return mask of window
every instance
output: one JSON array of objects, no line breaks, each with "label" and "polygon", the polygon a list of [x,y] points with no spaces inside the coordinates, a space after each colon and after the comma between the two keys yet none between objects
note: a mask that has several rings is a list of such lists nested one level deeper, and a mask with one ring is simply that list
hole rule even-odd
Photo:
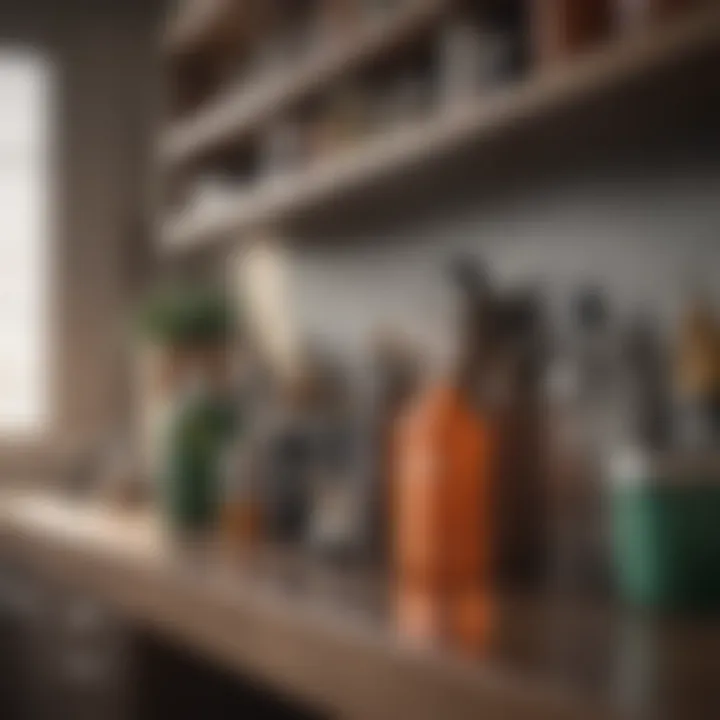
[{"label": "window", "polygon": [[46,429],[48,413],[48,365],[49,216],[50,87],[49,68],[44,59],[30,52],[0,49],[0,435],[32,436]]}]

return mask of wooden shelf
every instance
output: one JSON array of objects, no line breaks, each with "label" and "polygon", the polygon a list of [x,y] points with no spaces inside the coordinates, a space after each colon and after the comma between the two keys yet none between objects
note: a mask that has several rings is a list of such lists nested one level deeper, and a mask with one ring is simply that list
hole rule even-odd
[{"label": "wooden shelf", "polygon": [[571,65],[542,73],[464,106],[445,111],[441,115],[368,140],[337,157],[279,177],[261,181],[255,189],[238,193],[237,199],[210,212],[190,211],[165,223],[162,230],[164,246],[171,251],[205,245],[230,234],[239,235],[258,226],[279,223],[296,213],[330,203],[342,195],[363,190],[382,178],[390,177],[472,144],[490,143],[500,132],[512,127],[528,127],[554,112],[578,106],[609,91],[623,87],[639,80],[651,79],[664,70],[720,48],[720,7],[715,5],[672,24],[612,45],[582,57]]},{"label": "wooden shelf", "polygon": [[179,122],[168,130],[160,145],[160,160],[163,165],[172,166],[189,162],[216,148],[234,143],[263,124],[270,117],[326,86],[408,41],[428,27],[447,4],[445,0],[418,0],[389,14],[370,19],[352,43],[331,46],[310,57],[293,70],[282,69],[273,78],[262,81],[251,87],[240,86],[187,120]]}]

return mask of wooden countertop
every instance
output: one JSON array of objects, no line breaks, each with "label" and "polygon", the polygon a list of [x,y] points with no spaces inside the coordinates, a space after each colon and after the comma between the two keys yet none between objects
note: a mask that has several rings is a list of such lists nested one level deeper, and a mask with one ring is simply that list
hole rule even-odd
[{"label": "wooden countertop", "polygon": [[382,584],[350,574],[331,573],[306,563],[269,555],[241,568],[218,560],[216,554],[174,551],[150,516],[123,515],[96,507],[35,495],[0,500],[0,538],[4,554],[93,594],[137,622],[195,648],[216,661],[271,684],[339,718],[438,720],[524,720],[616,718],[711,720],[720,716],[720,620],[662,619],[535,598],[496,601],[486,647],[478,658],[463,658],[439,649],[416,647],[396,634],[389,623]]}]

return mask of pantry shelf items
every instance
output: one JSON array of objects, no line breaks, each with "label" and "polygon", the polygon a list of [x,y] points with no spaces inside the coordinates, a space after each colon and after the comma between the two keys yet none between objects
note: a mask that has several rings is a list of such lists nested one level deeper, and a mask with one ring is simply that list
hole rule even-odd
[{"label": "pantry shelf items", "polygon": [[327,16],[322,1],[304,15],[280,9],[276,18],[255,18],[250,39],[213,53],[197,50],[171,71],[179,100],[158,145],[162,180],[161,243],[167,250],[187,250],[269,225],[283,227],[299,215],[329,207],[339,199],[360,197],[381,181],[392,181],[410,170],[417,175],[429,170],[436,159],[463,155],[468,148],[490,148],[501,133],[510,132],[529,138],[540,123],[624,91],[659,83],[670,70],[691,73],[696,59],[720,56],[720,8],[712,2],[693,9],[678,8],[667,17],[630,21],[616,9],[613,33],[587,33],[587,39],[551,48],[552,34],[546,30],[554,15],[547,11],[528,28],[528,8],[542,0],[502,3],[503,11],[465,13],[460,5],[437,0],[349,1],[347,14]]}]

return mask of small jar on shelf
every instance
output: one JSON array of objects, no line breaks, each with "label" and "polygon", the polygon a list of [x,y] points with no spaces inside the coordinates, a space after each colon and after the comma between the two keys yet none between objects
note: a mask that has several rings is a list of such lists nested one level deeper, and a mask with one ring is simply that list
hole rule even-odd
[{"label": "small jar on shelf", "polygon": [[348,83],[338,88],[319,106],[309,129],[310,144],[309,155],[314,160],[322,159],[343,151],[357,144],[371,129],[371,106],[367,91],[360,83]]},{"label": "small jar on shelf", "polygon": [[453,104],[458,101],[469,100],[481,92],[507,80],[522,70],[525,54],[525,36],[520,5],[515,1],[500,5],[489,3],[480,7],[467,3],[459,3],[457,8],[445,21],[438,35],[437,58],[439,93],[443,104]]},{"label": "small jar on shelf", "polygon": [[598,44],[609,37],[612,25],[612,0],[532,0],[530,18],[532,29],[532,43],[535,63],[541,66],[553,65],[567,61]]},{"label": "small jar on shelf", "polygon": [[666,21],[698,5],[698,0],[615,0],[614,7],[614,18],[616,26],[621,33],[635,32],[644,30],[658,22]]},{"label": "small jar on shelf", "polygon": [[270,123],[262,136],[259,162],[262,173],[267,177],[275,177],[292,170],[306,162],[308,158],[310,142],[308,136],[307,120],[299,114],[281,118]]}]

